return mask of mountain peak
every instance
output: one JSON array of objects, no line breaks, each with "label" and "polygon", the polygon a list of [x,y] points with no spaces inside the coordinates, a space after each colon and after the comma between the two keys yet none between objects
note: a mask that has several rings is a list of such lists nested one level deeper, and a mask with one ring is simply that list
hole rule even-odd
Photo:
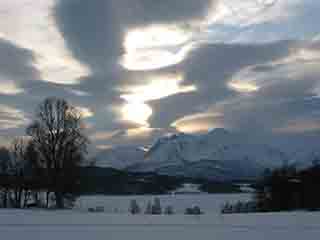
[{"label": "mountain peak", "polygon": [[303,151],[299,151],[299,155],[292,155],[275,144],[271,145],[258,141],[255,138],[251,139],[251,134],[229,131],[223,128],[216,128],[206,134],[198,135],[182,133],[177,133],[164,136],[160,138],[151,146],[146,149],[134,147],[122,147],[102,152],[97,158],[100,165],[122,169],[130,169],[130,171],[154,171],[162,174],[171,175],[181,175],[190,177],[194,176],[199,177],[199,176],[217,179],[236,179],[249,176],[255,176],[266,167],[271,168],[281,166],[283,162],[294,157],[294,162],[300,159],[300,165],[304,167],[303,163],[307,160],[316,158],[318,151],[313,152],[309,150]]}]

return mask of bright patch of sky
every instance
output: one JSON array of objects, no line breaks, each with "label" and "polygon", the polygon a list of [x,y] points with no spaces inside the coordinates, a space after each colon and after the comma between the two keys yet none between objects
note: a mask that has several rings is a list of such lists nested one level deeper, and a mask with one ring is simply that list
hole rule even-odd
[{"label": "bright patch of sky", "polygon": [[183,77],[179,75],[168,75],[160,77],[159,76],[155,76],[149,79],[146,84],[125,87],[120,90],[126,93],[119,96],[127,102],[122,109],[122,113],[123,119],[137,123],[145,126],[149,126],[148,121],[152,114],[152,109],[147,103],[148,101],[161,99],[176,94],[196,91],[196,87],[194,85],[184,86],[182,85]]},{"label": "bright patch of sky", "polygon": [[193,133],[206,132],[211,129],[223,127],[223,124],[221,120],[222,115],[221,115],[217,113],[203,112],[205,113],[198,113],[183,117],[170,125],[178,130],[178,131],[188,133]]}]

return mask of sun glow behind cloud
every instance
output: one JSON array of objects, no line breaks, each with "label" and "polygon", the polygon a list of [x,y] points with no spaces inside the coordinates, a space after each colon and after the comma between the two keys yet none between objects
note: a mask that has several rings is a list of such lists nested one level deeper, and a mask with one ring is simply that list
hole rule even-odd
[{"label": "sun glow behind cloud", "polygon": [[152,25],[147,27],[129,30],[125,36],[124,43],[125,53],[120,62],[126,69],[133,70],[148,70],[157,69],[177,64],[185,58],[189,51],[193,49],[195,44],[191,41],[193,37],[193,32],[189,30],[185,30],[181,27],[174,25]]},{"label": "sun glow behind cloud", "polygon": [[128,102],[123,106],[121,111],[123,118],[123,120],[125,120],[144,126],[148,126],[148,120],[152,114],[152,108],[148,105],[142,102]]},{"label": "sun glow behind cloud", "polygon": [[123,90],[130,93],[121,95],[121,97],[129,102],[144,102],[164,98],[175,94],[196,91],[196,86],[194,85],[182,86],[183,77],[180,75],[168,75],[161,77],[154,77],[146,84],[129,87],[124,88]]},{"label": "sun glow behind cloud", "polygon": [[148,101],[161,99],[176,94],[196,91],[197,89],[195,85],[183,86],[182,83],[183,79],[182,75],[177,74],[175,75],[168,75],[160,77],[155,77],[151,79],[148,83],[142,85],[132,86],[126,87],[120,91],[127,92],[120,97],[127,102],[123,107],[121,112],[124,120],[125,119],[148,127],[148,120],[152,114],[152,109],[147,103]]}]

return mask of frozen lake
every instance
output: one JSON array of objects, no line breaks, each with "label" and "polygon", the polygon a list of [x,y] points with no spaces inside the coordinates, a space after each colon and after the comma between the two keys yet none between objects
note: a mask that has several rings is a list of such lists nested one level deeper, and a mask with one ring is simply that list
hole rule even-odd
[{"label": "frozen lake", "polygon": [[[198,195],[160,196],[162,203],[172,204],[179,212],[186,206],[193,204],[199,204],[207,214],[200,216],[186,216],[182,214],[177,214],[172,216],[128,215],[125,211],[132,197],[107,197],[99,196],[81,198],[82,209],[78,206],[76,210],[58,211],[28,210],[0,210],[0,239],[9,240],[23,239],[28,240],[64,240],[83,240],[87,239],[94,240],[118,239],[145,240],[181,239],[186,240],[202,239],[241,240],[287,239],[294,240],[315,240],[320,238],[320,213],[300,212],[264,214],[253,214],[221,215],[218,210],[221,204],[227,201],[231,202],[248,198],[248,195],[227,194],[229,195]],[[103,213],[89,213],[85,210],[85,206],[94,206],[98,204],[112,210],[114,206],[124,210],[121,214]],[[140,203],[146,202],[151,198],[147,196],[133,197]]]}]

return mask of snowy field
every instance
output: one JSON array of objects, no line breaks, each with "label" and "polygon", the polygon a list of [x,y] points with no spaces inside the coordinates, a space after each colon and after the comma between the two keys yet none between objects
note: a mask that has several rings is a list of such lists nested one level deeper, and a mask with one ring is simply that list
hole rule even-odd
[{"label": "snowy field", "polygon": [[[270,214],[251,214],[223,215],[219,214],[217,206],[221,204],[222,200],[231,202],[236,199],[237,195],[206,195],[207,200],[201,195],[197,196],[180,196],[175,200],[167,196],[162,196],[161,201],[173,201],[175,209],[183,209],[184,204],[188,205],[192,202],[197,201],[208,213],[201,216],[186,216],[182,214],[178,214],[171,216],[155,216],[145,215],[131,216],[123,212],[119,214],[106,213],[88,213],[83,207],[70,211],[15,210],[0,210],[0,239],[9,240],[21,239],[28,240],[64,240],[83,240],[87,239],[94,240],[124,239],[155,240],[168,240],[175,239],[191,240],[213,239],[230,240],[234,239],[241,240],[279,239],[284,240],[318,240],[320,235],[320,213],[298,212]],[[82,204],[91,205],[100,204],[106,207],[116,202],[119,208],[124,207],[133,197],[91,197],[81,199]],[[135,198],[138,202],[149,198],[143,196]],[[209,202],[212,202],[212,207],[209,212]],[[244,195],[238,195],[239,198],[249,197]]]}]

